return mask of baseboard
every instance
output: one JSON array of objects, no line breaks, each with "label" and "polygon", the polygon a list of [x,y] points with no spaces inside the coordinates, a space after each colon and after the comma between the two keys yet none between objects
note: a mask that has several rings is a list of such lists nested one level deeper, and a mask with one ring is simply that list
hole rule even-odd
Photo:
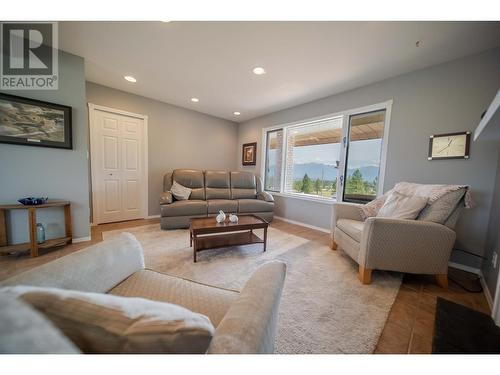
[{"label": "baseboard", "polygon": [[158,214],[156,215],[150,215],[145,218],[148,219],[160,218],[160,215]]},{"label": "baseboard", "polygon": [[79,243],[84,242],[91,241],[91,236],[87,236],[85,237],[73,238],[72,241],[72,243]]},{"label": "baseboard", "polygon": [[330,233],[332,232],[328,229],[323,228],[315,226],[301,222],[293,220],[288,219],[283,217],[278,216],[274,216],[274,218],[293,224],[298,225],[312,229],[326,233]]},{"label": "baseboard", "polygon": [[473,267],[465,265],[459,263],[451,262],[451,261],[447,264],[449,264],[449,267],[455,268],[461,270],[472,273],[477,275],[481,275],[481,270],[478,268]]},{"label": "baseboard", "polygon": [[484,277],[482,271],[479,272],[481,273],[479,273],[481,285],[483,289],[486,299],[490,308],[490,310],[493,310],[493,299],[490,292],[488,287],[484,279]]}]

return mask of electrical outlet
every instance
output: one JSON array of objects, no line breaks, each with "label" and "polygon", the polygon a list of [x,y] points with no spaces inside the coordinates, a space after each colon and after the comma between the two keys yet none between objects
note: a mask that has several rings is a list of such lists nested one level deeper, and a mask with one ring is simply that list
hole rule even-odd
[{"label": "electrical outlet", "polygon": [[493,268],[496,268],[497,262],[497,252],[493,252],[492,257],[492,262]]}]

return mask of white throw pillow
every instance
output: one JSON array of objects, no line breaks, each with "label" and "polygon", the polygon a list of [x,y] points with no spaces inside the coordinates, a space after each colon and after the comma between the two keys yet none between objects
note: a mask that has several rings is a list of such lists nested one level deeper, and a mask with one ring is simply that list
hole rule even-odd
[{"label": "white throw pillow", "polygon": [[185,200],[189,199],[192,189],[186,187],[174,181],[171,187],[170,191],[174,197],[178,200]]},{"label": "white throw pillow", "polygon": [[428,198],[419,196],[407,196],[394,191],[390,193],[385,202],[378,212],[377,217],[383,217],[414,220],[426,205],[428,201]]},{"label": "white throw pillow", "polygon": [[191,311],[178,305],[139,298],[134,298],[53,288],[22,286],[16,286],[0,289],[15,296],[42,313],[74,343],[83,353],[206,353],[215,329],[208,317]]}]

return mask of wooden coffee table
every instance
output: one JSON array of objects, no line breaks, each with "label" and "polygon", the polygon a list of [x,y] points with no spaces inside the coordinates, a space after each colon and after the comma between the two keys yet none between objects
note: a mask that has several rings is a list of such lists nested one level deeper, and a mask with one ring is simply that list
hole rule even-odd
[{"label": "wooden coffee table", "polygon": [[[204,250],[234,246],[262,243],[264,252],[266,251],[268,222],[254,215],[240,215],[238,223],[232,223],[227,220],[222,223],[217,223],[215,217],[199,218],[194,218],[190,220],[190,244],[193,248],[194,263],[197,261],[197,253]],[[256,229],[264,229],[263,240],[252,232]]]}]

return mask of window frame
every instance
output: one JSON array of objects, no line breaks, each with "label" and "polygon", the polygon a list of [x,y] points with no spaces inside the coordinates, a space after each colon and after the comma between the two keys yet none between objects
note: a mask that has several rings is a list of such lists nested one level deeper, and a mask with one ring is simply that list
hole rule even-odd
[{"label": "window frame", "polygon": [[[264,184],[263,189],[274,195],[328,204],[332,204],[336,202],[342,202],[345,182],[345,170],[349,136],[350,116],[363,113],[385,110],[385,119],[379,170],[379,182],[377,196],[382,196],[386,171],[386,163],[389,135],[391,115],[393,99],[367,106],[354,108],[311,118],[271,126],[262,128],[262,139],[260,175],[263,176]],[[342,133],[340,162],[338,170],[342,171],[340,176],[343,181],[338,180],[337,193],[337,198],[329,198],[299,193],[287,192],[284,191],[285,181],[285,175],[284,171],[287,162],[286,157],[286,152],[288,137],[288,131],[296,127],[322,122],[338,118],[342,116]],[[283,129],[283,138],[282,167],[280,185],[280,191],[273,191],[265,189],[267,154],[267,133],[271,131],[279,130]]]}]

